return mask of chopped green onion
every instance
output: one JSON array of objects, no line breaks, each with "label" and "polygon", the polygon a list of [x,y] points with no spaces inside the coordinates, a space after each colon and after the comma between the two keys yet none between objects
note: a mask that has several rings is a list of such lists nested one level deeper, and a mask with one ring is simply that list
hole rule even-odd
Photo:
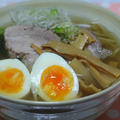
[{"label": "chopped green onion", "polygon": [[65,22],[63,23],[57,24],[51,28],[51,30],[61,37],[62,41],[64,42],[68,42],[74,40],[76,37],[76,35],[77,37],[80,32],[80,27],[70,22]]}]

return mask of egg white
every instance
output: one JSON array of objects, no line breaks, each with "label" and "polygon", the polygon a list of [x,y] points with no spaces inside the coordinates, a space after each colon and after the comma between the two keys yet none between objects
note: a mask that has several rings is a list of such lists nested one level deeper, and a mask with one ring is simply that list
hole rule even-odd
[{"label": "egg white", "polygon": [[31,74],[32,90],[33,94],[35,95],[35,94],[40,96],[40,97],[46,101],[54,101],[52,100],[42,91],[40,82],[41,76],[44,70],[50,66],[54,65],[58,65],[63,67],[67,69],[70,73],[71,72],[72,75],[74,80],[73,83],[73,87],[71,91],[68,95],[65,96],[64,100],[67,100],[72,99],[76,97],[77,97],[77,96],[79,89],[79,84],[78,79],[74,71],[61,56],[58,55],[53,53],[46,52],[46,53],[41,54],[34,64],[32,70]]},{"label": "egg white", "polygon": [[8,96],[14,98],[21,98],[28,94],[30,90],[31,85],[30,74],[28,70],[24,64],[20,61],[17,59],[7,59],[3,60],[0,60],[0,72],[1,72],[10,68],[16,68],[20,70],[24,75],[24,83],[22,87],[21,91],[20,91],[17,93],[8,93],[0,91],[0,94],[3,95]]}]

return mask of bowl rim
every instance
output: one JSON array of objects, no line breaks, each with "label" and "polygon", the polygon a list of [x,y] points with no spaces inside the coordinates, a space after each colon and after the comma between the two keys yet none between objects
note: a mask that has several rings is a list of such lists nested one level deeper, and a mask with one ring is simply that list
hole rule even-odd
[{"label": "bowl rim", "polygon": [[[92,95],[86,96],[81,98],[77,98],[72,100],[59,102],[52,102],[36,101],[26,100],[20,99],[8,98],[10,97],[0,95],[0,99],[8,102],[19,104],[24,104],[38,106],[56,106],[76,104],[79,103],[91,100],[91,99],[95,99],[108,93],[113,90],[113,89],[118,87],[120,85],[120,81],[118,81],[118,82],[114,84],[108,88],[107,88],[104,90],[100,92],[96,93]],[[120,21],[120,16],[113,12],[109,10],[108,9],[101,6],[97,6],[94,4],[82,1],[77,1],[71,0],[70,3],[71,2],[70,4],[82,4],[86,6],[87,6],[100,10],[101,12],[105,12],[105,14],[109,14],[109,15],[114,17],[115,18]],[[0,8],[0,11],[5,11],[6,9],[10,9],[14,7],[15,6],[27,5],[29,4],[31,5],[37,3],[41,3],[41,2],[40,0],[35,0],[37,1],[28,1],[17,3],[15,3],[11,5],[9,5],[5,7]],[[59,1],[56,0],[45,0],[45,1],[43,0],[42,2],[53,2],[57,2]],[[58,2],[65,2],[69,5],[69,1],[62,0],[60,1]]]}]

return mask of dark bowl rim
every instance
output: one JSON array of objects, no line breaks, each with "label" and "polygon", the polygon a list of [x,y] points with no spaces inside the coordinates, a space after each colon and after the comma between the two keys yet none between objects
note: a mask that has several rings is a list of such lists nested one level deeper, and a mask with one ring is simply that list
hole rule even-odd
[{"label": "dark bowl rim", "polygon": [[[8,102],[19,104],[31,105],[36,106],[36,105],[39,106],[55,106],[70,105],[76,104],[88,101],[92,99],[95,99],[105,95],[106,94],[110,92],[114,89],[118,87],[119,85],[120,87],[120,81],[118,81],[118,82],[114,84],[108,88],[98,93],[91,95],[81,98],[75,98],[77,99],[61,102],[48,102],[36,101],[26,100],[20,99],[8,98],[10,97],[0,95],[0,99]],[[120,17],[116,14],[106,8],[99,6],[97,6],[93,4],[86,2],[81,1],[77,1],[71,0],[71,4],[83,4],[83,5],[91,7],[106,13],[106,14],[110,14],[109,15],[114,17],[115,18],[120,21]],[[15,3],[12,5],[8,5],[10,6],[0,8],[0,11],[5,11],[6,8],[10,9],[14,7],[15,6],[27,5],[30,2],[30,4],[40,3],[40,1],[36,0],[37,1],[27,1],[19,3]],[[61,0],[60,2],[67,2],[65,3],[69,4],[69,2]],[[52,0],[52,1],[56,1],[57,2],[56,0]],[[44,1],[44,2],[48,2],[46,1],[48,0]],[[49,0],[48,1],[49,3]]]}]

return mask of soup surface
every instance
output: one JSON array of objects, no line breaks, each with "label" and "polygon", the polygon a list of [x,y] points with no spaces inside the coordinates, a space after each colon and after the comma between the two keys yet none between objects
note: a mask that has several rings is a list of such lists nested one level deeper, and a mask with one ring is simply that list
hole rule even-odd
[{"label": "soup surface", "polygon": [[[21,10],[17,10],[11,11],[11,18],[15,24],[4,28],[0,27],[0,64],[2,64],[2,61],[12,59],[17,59],[25,65],[21,74],[25,77],[26,74],[28,74],[29,78],[24,80],[21,87],[24,89],[24,84],[28,85],[28,88],[25,93],[21,91],[22,96],[17,95],[20,93],[14,93],[19,97],[15,97],[16,98],[29,100],[46,101],[61,101],[73,99],[82,97],[97,93],[109,87],[118,81],[120,76],[120,48],[116,36],[112,32],[107,30],[104,26],[94,21],[90,21],[85,18],[79,18],[67,15],[66,11],[61,9],[51,8],[29,9],[29,8],[22,10],[25,12],[21,12]],[[5,80],[6,83],[11,83],[11,87],[17,80],[20,73],[17,73]],[[2,73],[11,69],[16,69],[17,64],[11,65],[10,67],[9,62],[0,71]],[[13,97],[11,94],[5,93],[0,92],[3,95],[8,95],[9,97]],[[3,87],[2,85],[0,90],[1,92]],[[22,67],[20,64],[20,70]],[[22,72],[25,70],[27,72]],[[21,19],[18,18],[21,17]],[[0,76],[1,79],[1,73]],[[7,76],[4,77],[7,78]]]}]

